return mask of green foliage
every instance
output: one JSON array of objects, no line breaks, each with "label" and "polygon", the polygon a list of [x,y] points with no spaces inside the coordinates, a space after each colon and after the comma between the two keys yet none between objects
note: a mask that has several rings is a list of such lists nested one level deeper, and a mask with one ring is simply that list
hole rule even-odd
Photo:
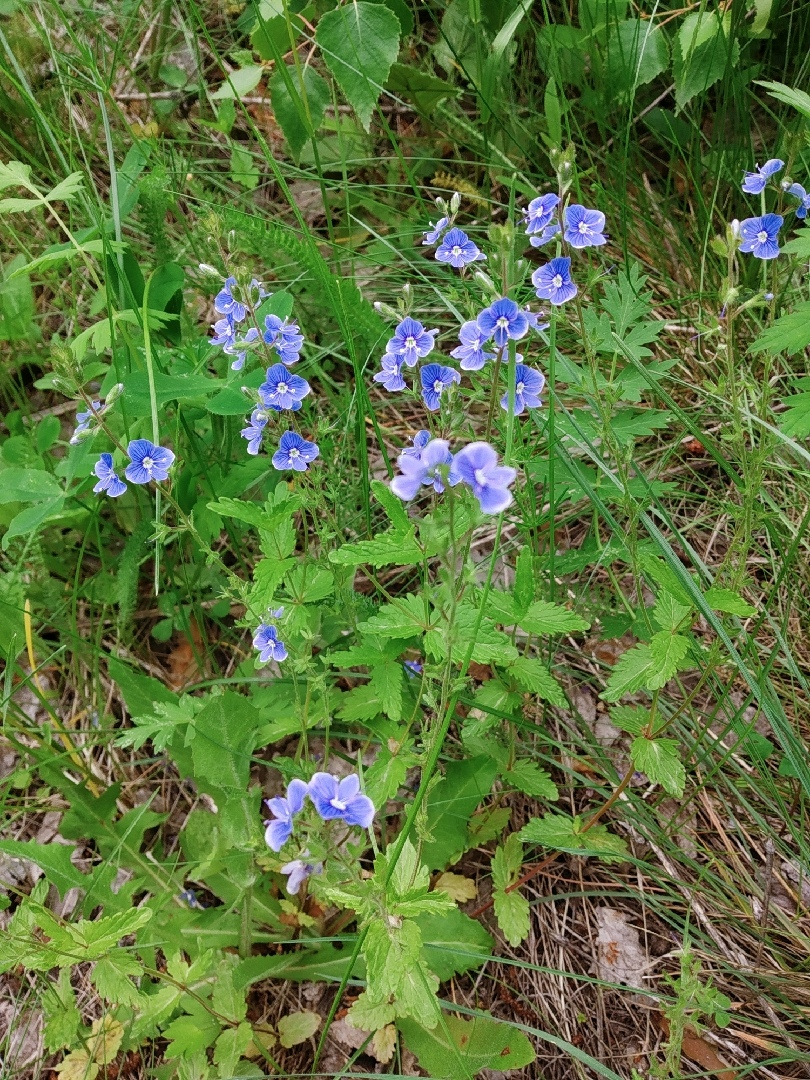
[{"label": "green foliage", "polygon": [[528,901],[519,890],[511,887],[515,885],[519,878],[522,865],[522,845],[520,837],[517,833],[511,833],[504,844],[497,847],[492,862],[492,872],[494,908],[499,927],[510,945],[516,947],[528,936],[530,927],[530,911]]},{"label": "green foliage", "polygon": [[400,1020],[397,1025],[405,1037],[409,1046],[417,1056],[420,1066],[437,1080],[466,1080],[484,1069],[506,1071],[525,1067],[534,1061],[536,1055],[526,1034],[500,1024],[492,1018],[482,1015],[470,1021],[448,1015],[443,1017],[440,1025],[431,1029],[426,1029],[414,1021]]}]

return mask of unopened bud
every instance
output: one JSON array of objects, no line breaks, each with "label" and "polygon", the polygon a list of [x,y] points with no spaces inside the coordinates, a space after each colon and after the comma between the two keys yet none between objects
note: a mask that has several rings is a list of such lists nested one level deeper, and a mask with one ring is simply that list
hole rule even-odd
[{"label": "unopened bud", "polygon": [[394,308],[386,303],[377,301],[373,305],[376,311],[380,314],[392,319],[399,321],[400,317],[400,313]]},{"label": "unopened bud", "polygon": [[111,405],[123,392],[125,388],[123,383],[117,383],[109,391],[105,399],[105,407]]},{"label": "unopened bud", "polygon": [[455,215],[458,211],[460,207],[461,198],[461,194],[457,191],[452,195],[450,202],[450,208],[451,214]]},{"label": "unopened bud", "polygon": [[199,269],[203,275],[217,278],[218,280],[223,275],[212,265],[204,263],[199,263]]}]

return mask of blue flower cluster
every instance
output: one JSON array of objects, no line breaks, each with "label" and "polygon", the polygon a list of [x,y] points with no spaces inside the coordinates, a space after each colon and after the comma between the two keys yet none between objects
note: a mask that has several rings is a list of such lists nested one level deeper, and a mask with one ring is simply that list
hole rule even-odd
[{"label": "blue flower cluster", "polygon": [[119,383],[112,388],[103,402],[99,400],[92,400],[87,410],[77,412],[76,419],[77,425],[69,441],[70,445],[77,445],[94,434],[98,429],[98,422],[124,390],[123,384]]},{"label": "blue flower cluster", "polygon": [[429,228],[423,234],[423,245],[433,246],[438,245],[435,254],[435,260],[460,270],[470,264],[486,260],[486,256],[464,231],[454,226],[454,220],[460,204],[460,197],[455,194],[449,206],[441,199],[437,199],[437,204],[443,213],[435,224],[430,223]]},{"label": "blue flower cluster", "polygon": [[[340,820],[349,826],[369,829],[375,814],[375,808],[371,800],[360,791],[359,777],[353,773],[341,779],[326,772],[316,772],[308,784],[297,778],[290,781],[285,797],[275,797],[265,801],[273,817],[265,821],[265,840],[271,851],[280,852],[292,835],[296,817],[302,810],[308,796],[322,821]],[[289,876],[287,891],[293,894],[297,893],[302,883],[312,874],[321,873],[322,865],[306,862],[310,852],[305,849],[298,858],[281,867],[281,872]]]},{"label": "blue flower cluster", "polygon": [[496,451],[487,442],[473,442],[464,447],[455,455],[451,454],[448,442],[441,439],[429,439],[429,433],[420,431],[414,439],[414,445],[402,451],[398,459],[400,474],[391,481],[391,490],[404,501],[412,500],[422,487],[430,487],[441,495],[446,485],[454,486],[460,483],[469,485],[483,513],[498,514],[511,504],[513,497],[509,489],[517,476],[514,468],[499,465]]},{"label": "blue flower cluster", "polygon": [[[587,208],[579,203],[566,205],[563,215],[563,226],[554,220],[560,200],[556,194],[550,193],[532,200],[524,213],[525,230],[533,247],[541,247],[562,233],[562,242],[576,249],[605,245],[607,239],[604,233],[606,216],[600,211]],[[571,276],[571,259],[566,256],[557,256],[533,272],[531,280],[535,287],[538,298],[548,300],[553,306],[559,306],[574,298],[578,290]]]},{"label": "blue flower cluster", "polygon": [[221,346],[225,354],[235,358],[230,366],[235,370],[242,370],[248,351],[260,337],[259,329],[254,325],[241,334],[240,326],[246,319],[249,313],[253,314],[263,300],[271,295],[255,277],[244,290],[239,288],[235,277],[228,276],[214,301],[215,312],[221,316],[213,325],[214,334],[210,340],[212,345]]},{"label": "blue flower cluster", "polygon": [[[124,476],[132,483],[137,485],[149,483],[150,481],[163,482],[168,479],[169,471],[175,459],[175,455],[171,450],[158,446],[145,439],[131,440],[127,448],[130,464],[126,466]],[[116,499],[127,490],[127,486],[119,477],[114,467],[113,456],[109,453],[102,453],[94,468],[94,472],[99,481],[92,490],[97,494],[105,492]]]},{"label": "blue flower cluster", "polygon": [[[739,250],[762,260],[770,260],[779,256],[779,232],[784,223],[784,217],[775,213],[767,213],[731,224],[739,240]],[[774,157],[760,167],[756,166],[754,171],[746,171],[741,184],[742,193],[762,195],[770,179],[784,168],[785,161]],[[781,185],[781,190],[799,201],[794,210],[797,220],[804,220],[810,210],[810,195],[801,184],[785,179]]]}]

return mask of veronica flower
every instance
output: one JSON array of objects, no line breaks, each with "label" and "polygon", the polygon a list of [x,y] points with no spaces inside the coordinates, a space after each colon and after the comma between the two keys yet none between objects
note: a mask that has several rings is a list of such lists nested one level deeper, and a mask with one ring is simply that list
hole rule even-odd
[{"label": "veronica flower", "polygon": [[423,449],[427,446],[431,438],[431,434],[428,430],[422,429],[416,433],[412,440],[412,446],[404,448],[400,454],[409,457],[419,458]]},{"label": "veronica flower", "polygon": [[540,298],[549,300],[555,306],[561,305],[574,297],[578,290],[571,278],[570,271],[571,258],[567,257],[558,257],[533,272],[531,280],[536,290],[536,295]]},{"label": "veronica flower", "polygon": [[488,336],[481,329],[475,320],[464,322],[459,330],[460,345],[451,351],[450,355],[460,361],[461,370],[480,370],[487,361],[493,358],[495,354],[484,351],[483,346]]},{"label": "veronica flower", "polygon": [[[543,374],[518,362],[515,369],[515,387],[513,415],[519,415],[527,408],[534,408],[541,407],[542,403],[539,396],[543,389],[545,382]],[[509,391],[500,400],[501,407],[505,410],[509,411]]]},{"label": "veronica flower", "polygon": [[448,217],[441,217],[436,224],[430,223],[428,230],[423,233],[423,245],[432,245],[437,242],[449,223]]},{"label": "veronica flower", "polygon": [[360,792],[360,783],[357,774],[352,774],[340,780],[336,777],[324,772],[316,772],[309,783],[309,795],[318,813],[323,820],[342,819],[346,824],[367,828],[371,825],[375,811],[374,805],[369,798]]},{"label": "veronica flower", "polygon": [[606,241],[603,232],[605,225],[605,215],[600,211],[588,209],[579,204],[572,204],[566,208],[564,217],[565,223],[564,240],[576,248],[605,245]]},{"label": "veronica flower", "polygon": [[462,380],[460,374],[452,368],[433,363],[425,366],[420,370],[420,379],[422,387],[422,396],[426,406],[431,411],[437,411],[440,407],[440,401],[443,391],[454,383],[458,383]]},{"label": "veronica flower", "polygon": [[272,458],[272,465],[278,470],[292,469],[296,471],[306,471],[309,464],[319,456],[319,449],[316,444],[308,441],[294,431],[286,431],[280,438],[279,448]]},{"label": "veronica flower", "polygon": [[310,386],[308,382],[299,376],[290,373],[284,365],[279,363],[267,369],[265,382],[258,387],[258,394],[264,404],[281,410],[285,409],[296,410],[300,408],[302,399],[310,392]]},{"label": "veronica flower", "polygon": [[275,852],[279,852],[293,832],[293,819],[302,809],[308,790],[308,786],[302,779],[294,778],[288,785],[286,797],[276,797],[264,801],[275,820],[266,820],[265,842]]},{"label": "veronica flower", "polygon": [[265,324],[264,341],[275,349],[283,363],[290,364],[297,362],[304,339],[297,322],[288,322],[273,314],[265,316]]},{"label": "veronica flower", "polygon": [[742,239],[739,250],[746,253],[751,252],[756,258],[767,260],[777,257],[779,253],[778,234],[784,219],[779,215],[770,213],[762,216],[743,220],[740,224],[740,234]]},{"label": "veronica flower", "polygon": [[421,662],[412,660],[407,660],[402,663],[406,673],[410,678],[414,678],[422,674],[423,666]]},{"label": "veronica flower", "polygon": [[528,306],[523,309],[531,329],[540,332],[548,329],[550,324],[547,322],[540,322],[544,317],[544,313],[536,313],[531,311]]},{"label": "veronica flower", "polygon": [[797,219],[803,219],[807,217],[808,210],[810,210],[810,194],[807,193],[803,186],[798,183],[792,183],[786,188],[786,192],[799,200],[799,205],[795,211]]},{"label": "veronica flower", "polygon": [[437,248],[435,256],[436,260],[449,264],[457,269],[475,261],[486,260],[486,255],[481,252],[474,242],[470,240],[466,233],[457,228],[452,228],[445,235],[441,245]]},{"label": "veronica flower", "polygon": [[754,172],[746,171],[740,188],[744,193],[759,194],[764,190],[770,177],[781,171],[785,163],[780,159],[769,159],[761,168],[756,166]]},{"label": "veronica flower", "polygon": [[531,200],[523,216],[526,227],[526,233],[530,235],[543,232],[551,221],[555,210],[560,201],[559,196],[553,193],[549,193]]},{"label": "veronica flower", "polygon": [[509,339],[520,339],[527,333],[529,326],[529,321],[526,314],[515,301],[507,298],[502,298],[497,300],[486,309],[480,313],[477,319],[477,326],[486,339],[492,338],[496,347],[501,348],[505,347]]},{"label": "veronica flower", "polygon": [[[309,876],[322,874],[323,863],[312,864],[306,863],[301,859],[296,859],[280,867],[280,872],[285,875],[289,875],[286,890],[290,895],[296,895],[304,882]],[[301,854],[304,858],[308,856],[310,852],[306,851]]]},{"label": "veronica flower", "polygon": [[508,489],[516,477],[516,469],[499,465],[496,451],[487,442],[474,442],[469,444],[455,455],[451,472],[451,482],[463,482],[470,486],[483,512],[487,514],[498,514],[510,505],[513,497]]},{"label": "veronica flower", "polygon": [[210,345],[223,346],[234,345],[236,338],[236,327],[232,318],[229,314],[213,324],[214,335],[210,340]]},{"label": "veronica flower", "polygon": [[105,410],[100,400],[95,400],[91,402],[87,411],[77,412],[76,417],[77,425],[69,441],[71,445],[78,445],[82,440],[85,433],[89,431],[93,420]]},{"label": "veronica flower", "polygon": [[269,411],[257,407],[251,413],[248,426],[242,429],[240,433],[242,437],[248,440],[247,453],[254,456],[259,454],[261,446],[264,430],[270,415]]},{"label": "veronica flower", "polygon": [[447,466],[452,465],[453,457],[445,440],[435,439],[429,441],[418,457],[403,452],[397,461],[402,474],[391,480],[391,490],[404,501],[409,501],[414,498],[421,486],[431,486],[438,493],[444,492],[444,483],[448,476]]},{"label": "veronica flower", "polygon": [[174,453],[169,449],[157,446],[147,439],[137,439],[130,442],[127,448],[127,453],[132,462],[125,470],[125,477],[134,484],[145,484],[153,480],[159,482],[168,480],[168,472],[175,459]]},{"label": "veronica flower", "polygon": [[394,335],[388,342],[386,346],[386,353],[395,355],[410,367],[414,366],[420,358],[427,356],[434,347],[434,339],[439,330],[425,330],[422,323],[408,316],[402,320],[395,330]]},{"label": "veronica flower", "polygon": [[223,346],[223,352],[228,355],[237,357],[231,364],[231,370],[241,370],[244,365],[249,346],[259,338],[259,332],[256,327],[252,327],[247,330],[244,338],[240,341],[234,341]]},{"label": "veronica flower", "polygon": [[561,232],[561,228],[558,223],[554,223],[547,226],[540,234],[530,236],[530,244],[534,247],[539,248],[546,244]]},{"label": "veronica flower", "polygon": [[381,383],[389,392],[401,391],[407,387],[402,374],[403,358],[387,352],[381,359],[381,371],[374,374],[373,381]]},{"label": "veronica flower", "polygon": [[265,664],[271,660],[281,662],[287,658],[287,650],[283,642],[279,640],[276,627],[263,622],[258,627],[253,639],[253,646],[260,652],[259,661]]},{"label": "veronica flower", "polygon": [[214,303],[215,311],[231,318],[232,322],[240,322],[244,320],[247,310],[245,305],[234,298],[232,290],[236,283],[236,277],[230,276],[226,280],[222,288],[215,298]]},{"label": "veronica flower", "polygon": [[94,468],[94,473],[98,478],[98,483],[94,486],[93,491],[98,494],[105,492],[115,499],[127,490],[127,485],[121,481],[113,467],[113,456],[109,453],[102,453]]}]

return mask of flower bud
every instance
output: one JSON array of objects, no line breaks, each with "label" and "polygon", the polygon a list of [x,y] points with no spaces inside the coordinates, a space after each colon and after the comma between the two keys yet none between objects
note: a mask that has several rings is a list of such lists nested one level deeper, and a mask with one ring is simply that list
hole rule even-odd
[{"label": "flower bud", "polygon": [[450,202],[450,210],[452,215],[455,215],[458,211],[460,207],[461,198],[461,194],[457,191],[452,195]]},{"label": "flower bud", "polygon": [[220,279],[222,276],[221,272],[217,270],[214,266],[204,263],[199,264],[199,269],[203,275]]},{"label": "flower bud", "polygon": [[123,383],[117,383],[111,388],[106,397],[104,405],[105,408],[111,405],[123,392],[125,388]]}]

